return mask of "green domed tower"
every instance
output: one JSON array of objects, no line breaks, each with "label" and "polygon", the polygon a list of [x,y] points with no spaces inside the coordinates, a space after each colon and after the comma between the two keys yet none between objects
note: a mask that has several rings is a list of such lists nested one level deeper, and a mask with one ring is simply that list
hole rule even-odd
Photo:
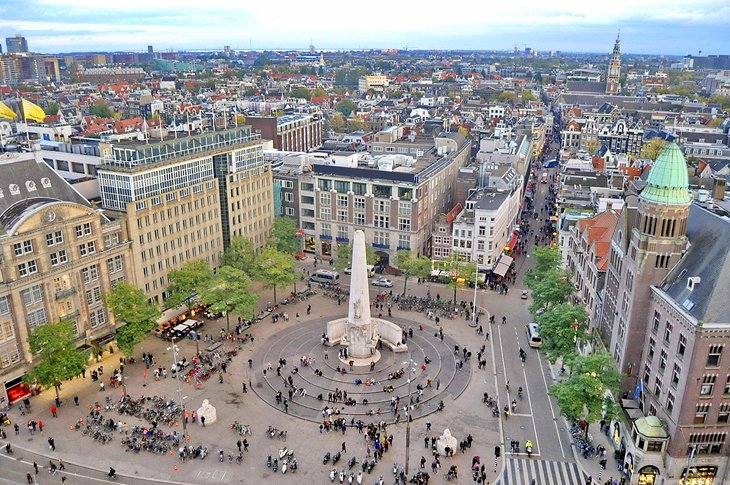
[{"label": "green domed tower", "polygon": [[678,205],[690,205],[690,197],[688,189],[688,173],[685,158],[680,149],[674,142],[667,145],[651,168],[645,187],[640,196],[642,200],[659,204]]}]

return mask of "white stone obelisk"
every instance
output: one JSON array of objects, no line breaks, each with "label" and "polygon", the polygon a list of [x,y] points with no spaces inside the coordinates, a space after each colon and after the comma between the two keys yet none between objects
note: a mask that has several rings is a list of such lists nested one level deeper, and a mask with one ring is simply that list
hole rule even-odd
[{"label": "white stone obelisk", "polygon": [[345,328],[345,334],[348,344],[348,357],[363,359],[373,356],[378,337],[377,328],[371,317],[366,254],[365,236],[363,230],[356,230],[353,238],[351,282],[349,300],[348,316]]}]

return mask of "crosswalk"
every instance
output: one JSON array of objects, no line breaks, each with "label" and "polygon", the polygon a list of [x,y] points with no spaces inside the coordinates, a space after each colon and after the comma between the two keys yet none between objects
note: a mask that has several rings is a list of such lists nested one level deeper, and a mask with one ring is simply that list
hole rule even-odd
[{"label": "crosswalk", "polygon": [[531,480],[535,480],[534,485],[585,485],[585,477],[575,463],[552,461],[548,461],[533,459],[509,459],[508,457],[503,474],[497,482],[500,485],[532,485]]}]

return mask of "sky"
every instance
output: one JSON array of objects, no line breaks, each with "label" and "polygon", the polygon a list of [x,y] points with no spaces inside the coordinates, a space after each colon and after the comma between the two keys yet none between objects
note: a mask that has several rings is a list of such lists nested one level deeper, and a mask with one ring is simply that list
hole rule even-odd
[{"label": "sky", "polygon": [[377,48],[507,50],[530,47],[538,51],[610,52],[619,29],[624,53],[680,55],[730,54],[730,2],[726,0],[617,0],[598,2],[587,0],[522,0],[516,3],[493,0],[465,0],[455,3],[430,0],[351,2],[340,0],[279,0],[271,1],[249,0],[0,0],[0,37],[5,38],[19,33],[27,38],[31,51],[45,53],[84,51],[146,50],[147,45],[153,45],[156,51],[191,49],[221,49],[225,44],[237,49],[307,49],[311,41],[318,49],[350,49]]}]

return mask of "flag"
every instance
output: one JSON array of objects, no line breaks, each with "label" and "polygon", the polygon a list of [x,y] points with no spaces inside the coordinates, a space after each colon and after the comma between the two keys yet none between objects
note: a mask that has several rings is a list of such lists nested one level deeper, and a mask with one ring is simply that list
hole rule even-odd
[{"label": "flag", "polygon": [[643,381],[640,379],[639,378],[638,384],[633,396],[634,399],[638,399],[640,395],[643,391]]},{"label": "flag", "polygon": [[25,99],[22,99],[22,104],[24,116],[26,120],[32,120],[38,122],[43,122],[45,118],[45,113],[41,107]]},{"label": "flag", "polygon": [[8,106],[1,102],[0,103],[0,118],[14,119],[17,116],[15,112],[11,110]]}]

